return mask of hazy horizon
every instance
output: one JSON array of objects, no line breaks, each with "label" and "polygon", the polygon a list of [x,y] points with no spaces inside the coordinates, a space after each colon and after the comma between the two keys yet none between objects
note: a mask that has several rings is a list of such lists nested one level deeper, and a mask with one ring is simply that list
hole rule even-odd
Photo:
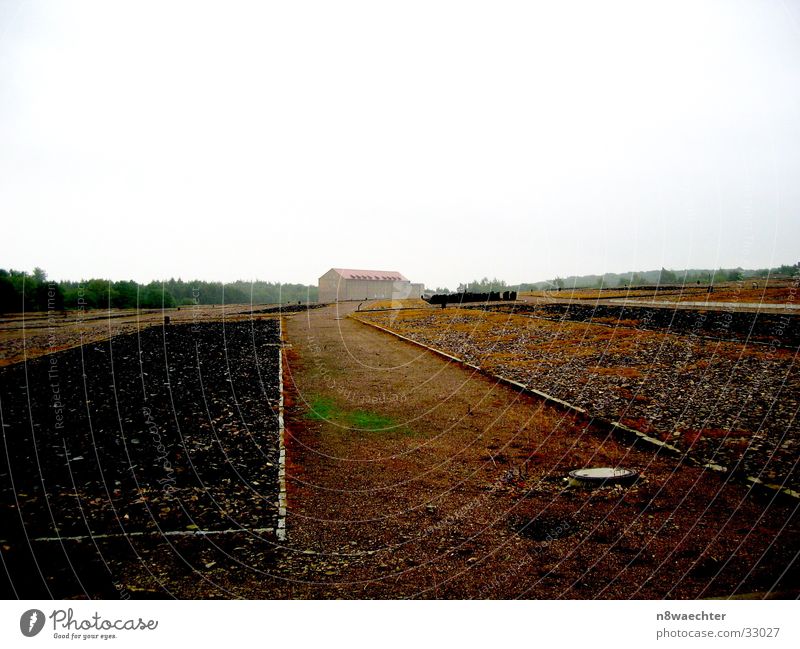
[{"label": "hazy horizon", "polygon": [[[99,279],[115,282],[122,281],[133,281],[144,285],[154,282],[167,282],[171,280],[181,281],[188,283],[195,281],[230,284],[241,282],[246,283],[262,283],[316,286],[318,278],[307,282],[281,282],[272,279],[260,277],[252,278],[239,278],[226,281],[196,277],[186,277],[176,274],[172,274],[167,277],[152,278],[145,280],[140,280],[134,277],[111,277],[91,276],[76,278],[53,277],[45,268],[39,267],[47,273],[48,280],[52,280],[58,283],[64,282],[77,283]],[[531,279],[515,282],[511,282],[502,277],[475,276],[461,279],[458,283],[447,287],[452,291],[457,290],[457,285],[485,279],[503,281],[511,288],[524,284],[535,284],[550,281],[558,277],[565,280],[574,277],[578,278],[592,276],[615,275],[639,275],[658,272],[662,268],[641,268],[635,270],[631,269],[620,271],[607,270],[602,273],[587,273],[579,275],[552,276],[547,278]],[[676,273],[691,271],[710,272],[714,271],[740,269],[745,272],[761,270],[764,268],[746,268],[739,265],[723,268],[663,268]],[[30,272],[34,269],[6,268],[0,263],[0,269]],[[800,262],[785,261],[770,268],[776,268],[783,265],[792,265]],[[438,286],[425,284],[426,289],[433,289]],[[418,282],[415,278],[408,277],[411,282]],[[396,269],[370,269],[374,270],[398,270]]]},{"label": "hazy horizon", "polygon": [[312,284],[332,266],[396,270],[433,288],[493,276],[514,284],[568,276],[665,268],[772,267],[796,262],[800,228],[800,5],[755,2],[597,3],[490,3],[411,2],[389,7],[366,2],[304,4],[148,2],[144,3],[10,1],[0,4],[0,210],[3,220],[0,267],[28,270],[40,265],[53,279],[108,278],[145,282],[175,277],[228,282],[240,279]]}]

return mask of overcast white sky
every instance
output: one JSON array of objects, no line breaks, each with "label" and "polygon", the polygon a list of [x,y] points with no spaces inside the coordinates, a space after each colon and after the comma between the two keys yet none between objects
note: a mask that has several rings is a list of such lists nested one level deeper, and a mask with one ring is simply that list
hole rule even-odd
[{"label": "overcast white sky", "polygon": [[331,266],[400,270],[414,281],[451,286],[487,274],[515,283],[568,275],[659,268],[775,265],[800,260],[800,3],[774,1],[670,2],[374,2],[53,2],[0,0],[0,268],[44,268],[56,279],[96,276],[147,281],[156,278],[255,279],[311,283]]}]

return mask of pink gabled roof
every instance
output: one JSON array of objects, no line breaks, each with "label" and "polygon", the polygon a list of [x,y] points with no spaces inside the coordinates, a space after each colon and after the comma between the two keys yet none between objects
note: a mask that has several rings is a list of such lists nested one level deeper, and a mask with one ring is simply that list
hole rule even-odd
[{"label": "pink gabled roof", "polygon": [[355,269],[350,269],[334,268],[333,270],[340,274],[343,279],[368,280],[399,281],[409,281],[407,278],[397,271]]}]

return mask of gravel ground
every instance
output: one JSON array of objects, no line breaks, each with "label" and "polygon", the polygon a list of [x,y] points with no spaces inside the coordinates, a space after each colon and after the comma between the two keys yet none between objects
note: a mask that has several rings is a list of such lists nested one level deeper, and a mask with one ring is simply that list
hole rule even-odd
[{"label": "gravel ground", "polygon": [[112,309],[106,310],[75,310],[8,314],[0,317],[0,367],[48,354],[79,346],[86,343],[106,340],[111,337],[126,334],[134,334],[148,327],[163,325],[165,318],[169,318],[172,324],[192,324],[249,319],[253,314],[279,311],[285,307],[247,304],[239,305],[197,305],[155,310]]},{"label": "gravel ground", "polygon": [[696,338],[703,337],[715,340],[739,342],[744,344],[755,343],[796,349],[800,344],[800,316],[792,312],[776,313],[759,313],[735,311],[731,309],[710,310],[694,309],[649,308],[645,306],[613,306],[597,304],[571,304],[532,305],[520,304],[507,306],[469,307],[507,313],[514,313],[559,321],[582,322],[663,332]]},{"label": "gravel ground", "polygon": [[122,335],[0,369],[0,411],[2,415],[3,445],[0,467],[0,545],[3,561],[11,577],[2,592],[23,597],[109,596],[119,590],[131,565],[149,567],[157,585],[160,561],[182,566],[187,574],[211,572],[230,562],[230,543],[252,558],[272,545],[275,536],[266,531],[257,535],[266,539],[252,547],[252,539],[189,536],[195,533],[242,529],[241,537],[252,537],[245,530],[275,528],[277,520],[277,446],[278,324],[275,319],[249,322],[203,323],[144,328],[139,335]]},{"label": "gravel ground", "polygon": [[495,374],[506,376],[587,409],[590,413],[615,420],[660,437],[699,458],[731,471],[795,489],[800,487],[797,463],[800,422],[796,418],[800,395],[800,379],[795,350],[706,340],[702,335],[674,335],[638,328],[638,320],[628,319],[625,326],[601,326],[597,324],[556,321],[475,310],[453,309],[440,312],[369,313],[360,317],[467,360]]},{"label": "gravel ground", "polygon": [[[456,598],[690,598],[752,593],[797,597],[797,505],[724,480],[719,474],[622,443],[539,401],[347,317],[347,305],[286,316],[285,378],[288,509],[288,541],[278,544],[268,530],[275,526],[277,321],[249,321],[154,327],[0,369],[0,410],[4,422],[0,483],[0,558],[11,579],[1,585],[5,596],[49,597]],[[640,480],[628,488],[572,489],[564,483],[568,470],[595,465],[633,467]],[[53,406],[53,380],[58,381],[62,411]],[[403,324],[393,312],[384,314],[392,326]],[[50,533],[60,541],[28,540]],[[57,414],[66,418],[63,429],[55,427]]]}]

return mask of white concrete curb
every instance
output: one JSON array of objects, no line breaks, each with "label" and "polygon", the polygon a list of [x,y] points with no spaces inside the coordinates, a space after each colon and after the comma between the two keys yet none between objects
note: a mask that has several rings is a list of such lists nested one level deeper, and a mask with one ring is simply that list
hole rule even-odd
[{"label": "white concrete curb", "polygon": [[[281,344],[278,348],[279,383],[278,414],[279,457],[278,482],[279,492],[277,505],[278,509],[278,518],[276,536],[278,541],[285,541],[287,536],[286,525],[287,501],[286,487],[285,448],[284,404],[283,361],[283,349]],[[279,317],[279,339],[283,344],[283,318]]]},{"label": "white concrete curb", "polygon": [[[238,534],[272,534],[275,530],[271,528],[246,528],[242,527],[219,530],[159,530],[133,531],[114,533],[104,533],[83,535],[45,537],[36,537],[27,539],[31,542],[43,542],[86,541],[146,537],[199,537]],[[5,540],[0,538],[0,542],[8,542]]]}]

